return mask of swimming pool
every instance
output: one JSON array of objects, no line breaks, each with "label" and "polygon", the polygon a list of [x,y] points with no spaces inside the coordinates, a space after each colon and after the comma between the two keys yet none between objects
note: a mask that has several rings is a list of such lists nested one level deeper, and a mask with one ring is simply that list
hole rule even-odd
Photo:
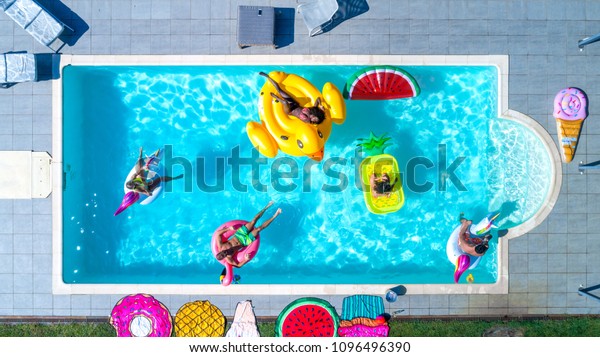
[{"label": "swimming pool", "polygon": [[[461,212],[476,220],[491,210],[502,209],[501,228],[517,229],[542,210],[554,182],[553,160],[545,144],[534,131],[513,120],[499,118],[499,82],[501,77],[495,65],[400,66],[416,78],[423,92],[416,98],[385,102],[347,101],[348,117],[344,125],[335,126],[325,148],[325,161],[317,165],[305,158],[265,160],[253,150],[244,129],[248,120],[257,120],[257,93],[263,82],[257,71],[283,70],[305,76],[319,88],[329,80],[341,89],[347,77],[362,66],[295,65],[225,66],[91,66],[76,65],[64,67],[62,83],[63,100],[62,161],[63,166],[61,279],[67,284],[217,284],[221,267],[208,249],[213,230],[224,221],[235,218],[249,219],[272,199],[284,212],[264,233],[259,255],[240,271],[244,285],[342,285],[451,284],[454,267],[446,258],[445,243]],[[368,213],[360,191],[355,185],[356,139],[372,132],[391,135],[394,144],[386,151],[396,157],[406,178],[404,188],[407,202],[399,212],[384,216]],[[134,162],[140,145],[149,153],[161,146],[172,160],[172,176],[183,173],[186,179],[174,182],[165,195],[150,206],[133,206],[115,218],[112,214],[121,201],[123,180]],[[476,284],[498,283],[500,256],[496,239],[474,274]],[[234,163],[258,160],[267,161],[258,168]],[[464,162],[451,169],[463,156]]]}]

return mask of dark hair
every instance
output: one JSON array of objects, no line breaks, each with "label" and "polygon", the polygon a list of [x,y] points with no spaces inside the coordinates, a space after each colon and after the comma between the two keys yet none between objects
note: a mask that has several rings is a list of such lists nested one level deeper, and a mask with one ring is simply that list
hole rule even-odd
[{"label": "dark hair", "polygon": [[225,258],[227,256],[232,256],[236,249],[234,248],[236,247],[233,247],[229,248],[219,252],[216,256],[217,260],[221,260]]},{"label": "dark hair", "polygon": [[126,187],[129,189],[133,189],[135,185],[134,186],[134,182],[130,180],[131,181],[127,181],[126,183]]},{"label": "dark hair", "polygon": [[375,183],[375,187],[374,188],[377,193],[381,194],[385,193],[390,192],[392,191],[397,181],[397,178],[391,185],[389,181],[379,181]]},{"label": "dark hair", "polygon": [[489,246],[486,244],[480,244],[476,246],[475,247],[475,252],[478,254],[483,254],[488,250]]},{"label": "dark hair", "polygon": [[323,110],[318,107],[314,106],[316,107],[309,107],[308,109],[309,114],[318,118],[318,120],[317,122],[313,122],[311,121],[312,124],[318,124],[322,123],[325,119],[325,114]]}]

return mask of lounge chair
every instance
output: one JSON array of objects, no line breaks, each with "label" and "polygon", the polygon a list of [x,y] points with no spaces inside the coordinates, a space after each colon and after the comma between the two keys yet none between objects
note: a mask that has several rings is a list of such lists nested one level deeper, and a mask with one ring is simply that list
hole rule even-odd
[{"label": "lounge chair", "polygon": [[45,9],[33,0],[0,0],[0,6],[7,16],[17,23],[20,27],[24,29],[39,42],[44,45],[57,52],[61,49],[64,43],[60,44],[56,49],[53,46],[58,38],[66,32],[73,33],[74,31]]},{"label": "lounge chair", "polygon": [[37,71],[36,58],[34,54],[24,53],[5,53],[0,56],[0,87],[4,88],[8,88],[18,83],[25,82],[37,81]]},{"label": "lounge chair", "polygon": [[244,48],[248,46],[267,45],[276,48],[275,39],[275,12],[274,7],[266,6],[242,6],[238,6],[238,19],[237,38],[239,47]]},{"label": "lounge chair", "polygon": [[337,0],[314,0],[312,1],[298,5],[297,10],[302,16],[305,24],[309,31],[309,36],[314,36],[323,32],[323,28],[332,21],[333,16],[337,11],[339,7]]}]

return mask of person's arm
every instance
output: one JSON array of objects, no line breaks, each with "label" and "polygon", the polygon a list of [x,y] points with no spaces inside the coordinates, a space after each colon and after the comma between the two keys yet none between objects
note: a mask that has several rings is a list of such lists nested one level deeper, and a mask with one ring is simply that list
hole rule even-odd
[{"label": "person's arm", "polygon": [[466,231],[471,223],[473,222],[469,220],[465,220],[461,223],[461,227],[458,234],[458,245],[461,247],[463,247],[463,245],[468,245],[464,238]]},{"label": "person's arm", "polygon": [[[221,239],[216,239],[217,251],[219,252],[223,250],[223,243]],[[217,233],[220,238],[221,236],[222,233],[219,233],[220,231],[217,232]]]},{"label": "person's arm", "polygon": [[388,194],[386,193],[378,193],[372,186],[372,196],[376,198],[383,197],[381,196],[385,196]]},{"label": "person's arm", "polygon": [[244,264],[243,263],[241,264],[235,261],[232,256],[226,256],[225,259],[229,264],[235,267],[240,267]]},{"label": "person's arm", "polygon": [[323,105],[321,103],[321,99],[319,96],[315,102],[314,107],[316,107],[320,109],[320,110],[324,110]]},{"label": "person's arm", "polygon": [[376,193],[375,188],[376,178],[374,173],[372,174],[371,174],[369,178],[369,182],[371,193],[375,196]]},{"label": "person's arm", "polygon": [[243,256],[243,260],[242,260],[238,262],[235,261],[232,256],[228,256],[227,259],[229,264],[238,268],[239,268],[246,264],[250,259],[250,255],[249,253],[245,253]]},{"label": "person's arm", "polygon": [[152,196],[152,194],[145,186],[141,185],[137,185],[135,189],[137,191],[141,193],[143,193],[149,196]]},{"label": "person's arm", "polygon": [[135,171],[137,175],[141,170],[142,170],[144,162],[143,155],[143,147],[140,147],[138,160],[137,160],[135,168],[136,168]]},{"label": "person's arm", "polygon": [[222,237],[222,234],[228,231],[232,231],[236,229],[232,226],[228,226],[230,227],[226,227],[217,231],[216,234]]}]

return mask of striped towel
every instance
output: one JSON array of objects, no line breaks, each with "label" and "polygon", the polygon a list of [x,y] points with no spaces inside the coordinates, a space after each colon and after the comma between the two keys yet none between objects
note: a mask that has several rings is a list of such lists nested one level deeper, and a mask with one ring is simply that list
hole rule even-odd
[{"label": "striped towel", "polygon": [[363,317],[373,319],[377,318],[377,316],[382,315],[385,311],[383,299],[379,296],[365,295],[354,295],[343,298],[342,320],[351,320],[357,317]]}]

